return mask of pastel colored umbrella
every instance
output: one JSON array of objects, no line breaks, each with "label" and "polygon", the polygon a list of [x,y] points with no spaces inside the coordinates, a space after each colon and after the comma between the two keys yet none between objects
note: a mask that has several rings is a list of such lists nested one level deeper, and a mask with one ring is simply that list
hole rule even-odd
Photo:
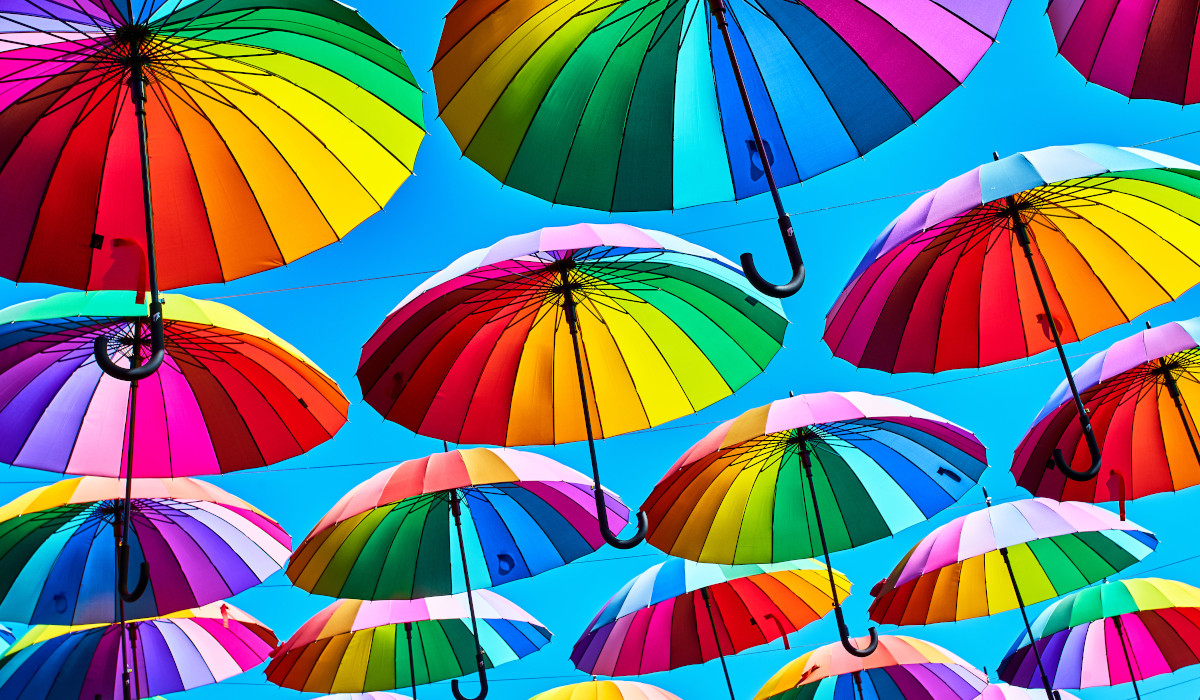
[{"label": "pastel colored umbrella", "polygon": [[[669,559],[633,578],[603,606],[576,643],[570,657],[577,668],[587,673],[614,676],[644,675],[720,659],[731,698],[735,695],[724,657],[782,638],[787,647],[787,635],[823,617],[834,607],[825,568],[812,559],[775,564],[730,566]],[[850,592],[850,583],[839,571],[834,576],[843,599]]]},{"label": "pastel colored umbrella", "polygon": [[1195,0],[1158,0],[1152,3],[1130,0],[1050,0],[1047,11],[1059,51],[1088,81],[1113,90],[1126,97],[1159,100],[1185,105],[1200,102],[1200,80],[1194,70],[1193,56],[1197,43],[1197,9]]},{"label": "pastel colored umbrella", "polygon": [[643,539],[647,523],[639,513],[637,533],[629,540],[618,539],[609,529],[593,440],[649,428],[699,410],[727,397],[763,371],[780,347],[787,321],[778,302],[753,290],[735,264],[712,252],[667,234],[621,225],[578,224],[508,237],[485,249],[466,254],[412,291],[365,344],[357,375],[366,401],[384,416],[420,434],[453,442],[518,446],[588,440],[602,534],[613,547],[632,547]]},{"label": "pastel colored umbrella", "polygon": [[558,687],[535,695],[529,700],[681,700],[677,695],[648,684],[634,681],[616,680],[594,680]]},{"label": "pastel colored umbrella", "polygon": [[1062,452],[1071,461],[1085,450],[1077,420],[1077,410],[1065,382],[1058,387],[1017,449],[1011,468],[1018,484],[1036,495],[1062,500],[1101,502],[1119,500],[1124,514],[1124,501],[1157,493],[1177,491],[1200,483],[1200,451],[1197,447],[1196,426],[1188,404],[1200,398],[1200,375],[1194,371],[1200,364],[1200,317],[1153,327],[1120,341],[1089,359],[1073,374],[1095,435],[1106,456],[1103,463],[1105,476],[1089,482],[1066,480],[1055,470],[1046,469],[1055,450]]},{"label": "pastel colored umbrella", "polygon": [[[1028,689],[1003,683],[989,683],[977,700],[1035,700],[1033,693]],[[1059,690],[1055,690],[1055,696],[1061,700],[1078,700],[1076,696]]]},{"label": "pastel colored umbrella", "polygon": [[[985,508],[957,518],[933,530],[905,555],[888,577],[872,590],[871,619],[882,624],[919,625],[970,619],[1019,609],[1027,629],[1031,629],[1025,606],[1049,600],[1103,579],[1138,562],[1158,546],[1154,534],[1095,505],[1038,498],[992,505],[989,497]],[[1040,678],[1049,700],[1054,700],[1050,679],[1042,672]]]},{"label": "pastel colored umbrella", "polygon": [[145,366],[133,370],[105,364],[110,373],[127,379],[151,375],[162,358],[159,286],[170,288],[226,281],[282,265],[336,241],[382,207],[408,175],[423,133],[420,89],[398,50],[350,8],[332,0],[202,0],[60,3],[2,0],[0,10],[4,31],[0,132],[13,135],[0,146],[0,206],[7,214],[0,226],[0,276],[20,282],[43,282],[83,289],[137,289],[150,292],[149,315],[154,352]]},{"label": "pastel colored umbrella", "polygon": [[864,658],[849,654],[839,643],[827,644],[790,662],[773,675],[756,694],[754,700],[807,700],[831,698],[845,700],[872,698],[878,700],[976,700],[989,682],[984,674],[954,654],[934,644],[910,637],[885,635],[878,638],[878,651]]},{"label": "pastel colored umbrella", "polygon": [[[110,700],[121,696],[123,692],[137,698],[184,691],[224,680],[247,671],[265,660],[278,641],[271,630],[252,617],[228,603],[214,603],[201,608],[174,613],[167,616],[129,621],[126,634],[120,624],[73,626],[38,626],[29,629],[0,659],[0,695],[10,700],[40,700],[48,697]],[[132,681],[126,666],[134,668]]]},{"label": "pastel colored umbrella", "polygon": [[[416,686],[470,674],[476,669],[476,652],[465,594],[405,601],[373,601],[339,600],[315,615],[274,651],[266,672],[268,681],[286,688],[317,693],[365,692],[410,686],[416,698]],[[551,633],[528,613],[496,593],[484,590],[476,592],[476,611],[481,623],[479,635],[488,668],[524,657],[548,643]]]},{"label": "pastel colored umbrella", "polygon": [[[143,596],[134,601],[120,601],[130,618],[148,618],[206,605],[255,586],[283,567],[290,553],[291,538],[274,520],[244,501],[207,482],[184,479],[138,479],[133,482],[128,525],[129,559],[135,566],[145,563],[149,581]],[[75,625],[118,621],[120,612],[113,588],[117,573],[117,554],[106,538],[107,531],[118,526],[125,489],[121,480],[101,477],[84,477],[62,481],[31,491],[0,508],[0,619],[30,624]]]},{"label": "pastel colored umbrella", "polygon": [[984,447],[971,432],[900,400],[856,392],[826,392],[781,399],[725,422],[691,447],[656,485],[643,506],[652,521],[648,541],[669,554],[696,561],[732,564],[784,561],[823,554],[829,573],[834,609],[845,646],[854,653],[870,653],[852,648],[835,588],[829,554],[878,540],[922,521],[955,503],[978,480],[986,466]]},{"label": "pastel colored umbrella", "polygon": [[665,210],[771,192],[792,267],[792,281],[777,287],[759,277],[749,254],[741,260],[758,290],[783,298],[797,292],[805,270],[777,187],[793,184],[860,157],[920,118],[963,82],[994,41],[1009,0],[893,0],[889,2],[694,0],[676,3],[641,0],[579,4],[566,0],[537,0],[515,11],[499,0],[463,0],[449,12],[433,69],[440,113],[463,153],[504,183],[549,201],[608,211]]},{"label": "pastel colored umbrella", "polygon": [[1200,663],[1200,590],[1182,582],[1153,578],[1106,582],[1080,591],[1055,602],[1034,620],[1032,635],[1024,634],[1015,642],[999,667],[1000,677],[1013,684],[1027,686],[1036,683],[1035,662],[1031,640],[1053,684],[1058,687],[1083,689],[1132,683],[1136,696],[1141,698],[1136,682]]},{"label": "pastel colored umbrella", "polygon": [[[877,238],[827,315],[824,339],[835,355],[859,367],[895,372],[933,372],[990,365],[1056,348],[1077,407],[1083,409],[1062,345],[1126,322],[1149,309],[1172,300],[1200,282],[1200,166],[1147,150],[1087,144],[1050,147],[1009,156],[980,166],[921,196]],[[1099,471],[1100,451],[1083,410],[1078,413],[1090,460],[1078,455],[1085,468],[1077,471],[1056,453],[1056,466],[1071,479],[1090,480]]]}]

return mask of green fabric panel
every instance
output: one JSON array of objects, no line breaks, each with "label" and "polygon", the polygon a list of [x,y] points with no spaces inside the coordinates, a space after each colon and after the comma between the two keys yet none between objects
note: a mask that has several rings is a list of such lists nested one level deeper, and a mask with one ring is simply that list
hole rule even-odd
[{"label": "green fabric panel", "polygon": [[[397,656],[396,641],[396,625],[386,625],[371,630],[371,646],[365,675],[364,690],[370,691],[379,690],[390,690],[397,687],[397,683],[403,680],[398,674],[392,660]],[[405,666],[405,674],[407,677],[407,666]]]},{"label": "green fabric panel", "polygon": [[762,466],[754,465],[745,467],[757,471],[747,502],[736,547],[734,560],[738,562],[768,562],[775,561],[773,557],[774,543],[771,535],[777,516],[775,509],[780,462],[772,459],[771,462]]},{"label": "green fabric panel", "polygon": [[363,553],[389,514],[390,510],[382,508],[369,511],[342,544],[326,569],[339,572],[346,571],[345,577],[340,596],[352,598],[374,598],[378,577],[378,563]]},{"label": "green fabric panel", "polygon": [[468,669],[475,669],[475,641],[471,634],[467,621],[455,619],[434,621],[438,628],[435,634],[422,634],[426,653],[424,658],[432,678],[441,679],[454,678],[465,674]]},{"label": "green fabric panel", "polygon": [[738,315],[746,317],[750,323],[746,325],[744,333],[739,330],[738,341],[760,367],[764,368],[778,351],[788,324],[787,319],[770,307],[749,296],[746,291],[702,271],[675,264],[670,270],[671,277],[700,288],[737,310]]},{"label": "green fabric panel", "polygon": [[[1022,546],[1028,549],[1037,560],[1057,595],[1062,595],[1087,585],[1093,581],[1080,573],[1078,567],[1090,557],[1094,558],[1094,554],[1078,541],[1075,534],[1069,534],[1052,538],[1035,540]],[[1032,604],[1032,599],[1025,602]]]},{"label": "green fabric panel", "polygon": [[[889,536],[891,531],[857,475],[842,458],[825,448],[812,450],[813,474],[817,487],[819,504],[830,551],[839,551],[848,549]],[[820,440],[813,440],[814,448],[823,447]],[[853,517],[847,517],[847,513],[853,513]]]},{"label": "green fabric panel", "polygon": [[1064,593],[1100,580],[1117,572],[1136,562],[1132,556],[1101,533],[1091,532],[1075,534],[1052,538],[1052,542],[1060,547],[1077,570],[1080,578],[1072,580],[1079,581],[1070,587],[1058,587],[1059,592]]},{"label": "green fabric panel", "polygon": [[[803,478],[801,462],[798,453],[786,452],[781,458],[776,480],[772,539],[773,561],[778,562],[815,556],[819,550],[819,542],[816,538],[815,530],[811,527],[808,514],[811,509],[807,504],[807,484]],[[803,512],[803,518],[797,516]]]},{"label": "green fabric panel", "polygon": [[[0,597],[6,596],[23,568],[19,564],[27,563],[52,533],[59,529],[55,526],[42,528],[45,522],[39,522],[44,515],[40,513],[34,517],[16,518],[0,524],[0,557],[6,558],[10,565],[0,566]],[[69,520],[69,511],[75,508],[54,510],[68,510],[61,522]],[[58,522],[59,517],[49,521],[52,525]]]},{"label": "green fabric panel", "polygon": [[447,595],[455,592],[452,576],[450,510],[450,505],[442,493],[439,497],[430,501],[424,512],[424,526],[420,538],[417,551],[412,555],[397,558],[397,569],[402,569],[406,566],[411,567],[417,577],[417,583],[414,587],[414,597],[426,597],[434,595]]},{"label": "green fabric panel", "polygon": [[[195,0],[191,3],[183,5],[172,12],[169,18],[153,17],[150,24],[165,27],[189,23],[200,17],[211,17],[228,13],[237,13],[241,17],[272,9],[288,10],[306,14],[299,27],[319,22],[323,18],[363,33],[378,41],[389,43],[387,39],[362,18],[357,11],[346,5],[328,0],[216,0]],[[223,21],[231,21],[227,16]]]}]

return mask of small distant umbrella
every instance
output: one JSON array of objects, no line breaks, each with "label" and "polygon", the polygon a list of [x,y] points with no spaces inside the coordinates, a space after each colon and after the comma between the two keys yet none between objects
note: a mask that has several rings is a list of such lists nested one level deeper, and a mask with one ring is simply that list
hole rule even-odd
[{"label": "small distant umbrella", "polygon": [[[986,466],[984,447],[971,432],[900,400],[856,392],[826,392],[781,399],[721,424],[686,452],[656,486],[643,506],[651,517],[650,543],[672,555],[698,561],[735,564],[783,561],[823,554],[829,573],[829,591],[836,593],[828,553],[849,549],[893,534],[922,521],[955,503],[978,480]],[[873,643],[863,650],[853,648],[837,595],[832,599],[842,640],[849,654],[870,654]]]},{"label": "small distant umbrella", "polygon": [[1196,0],[1158,0],[1151,2],[1136,0],[1050,0],[1047,11],[1059,51],[1088,81],[1113,90],[1126,97],[1160,100],[1185,105],[1200,102],[1200,74],[1195,69],[1194,56],[1197,51],[1198,14]]},{"label": "small distant umbrella", "polygon": [[[126,666],[134,667],[133,686],[126,689],[135,698],[180,692],[221,681],[250,669],[265,660],[277,642],[273,632],[252,617],[227,603],[214,603],[204,607],[155,618],[132,620],[124,627],[119,624],[74,626],[39,626],[29,629],[0,659],[0,695],[8,700],[41,700],[48,697],[111,700],[123,694],[123,673]],[[128,639],[136,636],[140,641],[135,657],[127,657]]]},{"label": "small distant umbrella", "polygon": [[[1101,580],[1140,561],[1157,547],[1157,538],[1140,527],[1092,504],[1035,499],[1027,499],[993,506],[989,497],[986,508],[960,517],[933,530],[905,555],[889,576],[872,591],[875,598],[870,608],[871,619],[883,624],[920,625],[969,619],[1019,609],[1027,629],[1031,629],[1025,606],[1048,600]],[[1049,700],[1054,686],[1044,672],[1039,675]]]},{"label": "small distant umbrella", "polygon": [[[143,596],[127,603],[127,617],[148,618],[206,605],[255,586],[283,567],[289,557],[291,538],[277,523],[247,503],[213,485],[190,479],[146,479],[134,480],[128,525],[129,562],[136,567],[145,562],[149,580]],[[0,508],[0,619],[33,624],[75,625],[113,622],[120,617],[113,588],[117,573],[117,559],[111,544],[105,545],[107,531],[118,523],[125,488],[120,480],[100,476],[66,480],[27,493]]]},{"label": "small distant umbrella", "polygon": [[[825,567],[810,559],[776,564],[731,566],[672,559],[654,566],[631,580],[605,604],[576,643],[571,656],[574,665],[584,672],[609,676],[644,675],[720,659],[731,698],[735,695],[724,657],[782,638],[787,646],[786,635],[820,619],[834,607]],[[841,599],[849,595],[850,583],[840,572],[834,572]]]},{"label": "small distant umbrella", "polygon": [[681,700],[677,695],[648,684],[634,681],[614,680],[594,680],[563,686],[545,691],[534,696],[528,700]]},{"label": "small distant umbrella", "polygon": [[[1082,590],[1055,602],[1044,610],[1033,623],[1032,632],[1019,637],[1000,665],[1000,678],[1017,685],[1029,686],[1037,683],[1035,658],[1040,658],[1054,687],[1082,689],[1132,683],[1135,695],[1140,698],[1137,681],[1172,672],[1184,667],[1200,663],[1200,589],[1181,582],[1147,577],[1108,582]],[[1032,653],[1031,639],[1038,652]]]},{"label": "small distant umbrella", "polygon": [[1069,478],[1088,481],[1098,474],[1101,454],[1077,391],[1063,344],[1083,339],[1176,298],[1200,282],[1200,166],[1144,149],[1082,144],[1023,152],[980,166],[921,196],[877,238],[827,315],[824,339],[835,354],[856,366],[892,372],[932,372],[984,366],[1030,356],[1055,347],[1071,390],[1088,451],[1077,452],[1071,465],[1058,452],[1051,455],[1057,467]]},{"label": "small distant umbrella", "polygon": [[812,651],[785,665],[756,694],[754,700],[806,700],[833,698],[849,700],[857,695],[860,700],[976,700],[989,682],[984,674],[954,654],[934,644],[910,637],[883,635],[878,638],[879,650],[865,658],[850,654],[838,643],[829,644]]},{"label": "small distant umbrella", "polygon": [[1163,492],[1177,491],[1200,483],[1200,438],[1190,406],[1200,404],[1200,317],[1148,329],[1120,341],[1089,359],[1073,373],[1097,441],[1105,453],[1104,476],[1093,481],[1077,482],[1046,468],[1054,451],[1070,456],[1086,450],[1077,420],[1077,411],[1065,382],[1058,387],[1016,450],[1011,468],[1018,484],[1037,496],[1090,502],[1119,501],[1124,514],[1125,501]]},{"label": "small distant umbrella", "polygon": [[[338,600],[306,622],[274,652],[265,673],[269,681],[285,688],[318,693],[355,693],[409,687],[416,698],[416,686],[467,675],[476,671],[477,653],[465,594],[406,601],[376,601]],[[552,634],[527,612],[496,593],[484,590],[476,592],[479,635],[484,661],[489,668],[524,657],[547,644]]]}]

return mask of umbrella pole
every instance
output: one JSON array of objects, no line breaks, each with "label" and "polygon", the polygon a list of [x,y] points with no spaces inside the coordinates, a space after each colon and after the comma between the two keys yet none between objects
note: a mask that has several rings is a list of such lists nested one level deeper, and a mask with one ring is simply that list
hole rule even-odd
[{"label": "umbrella pole", "polygon": [[[130,515],[136,427],[138,380],[134,379],[130,383],[128,443],[126,447],[125,491],[120,518],[121,522],[117,545],[118,592],[123,606],[124,602],[133,602],[139,599],[145,591],[149,582],[148,564],[144,561],[140,564],[139,579],[132,591],[128,590],[129,564],[129,543]],[[135,319],[133,323],[133,337],[131,345],[130,367],[135,370],[139,367],[141,347],[141,319]]]},{"label": "umbrella pole", "polygon": [[1137,700],[1141,700],[1140,692],[1137,686],[1136,680],[1127,642],[1124,635],[1122,624],[1120,620],[1120,615],[1113,618],[1115,626],[1122,648],[1127,667],[1130,674],[1131,682]]},{"label": "umbrella pole", "polygon": [[783,285],[775,285],[765,281],[757,271],[751,254],[745,252],[740,258],[745,275],[754,287],[764,294],[777,298],[790,297],[800,290],[805,280],[805,267],[798,247],[790,218],[784,209],[767,152],[756,121],[751,101],[739,65],[728,26],[727,9],[724,0],[709,0],[710,9],[722,34],[734,76],[737,83],[762,167],[778,216],[778,224],[792,270],[792,279]]},{"label": "umbrella pole", "polygon": [[618,549],[630,549],[641,543],[645,539],[648,529],[648,518],[640,509],[637,514],[637,530],[630,539],[621,539],[611,532],[608,519],[608,509],[600,479],[597,455],[591,421],[580,343],[578,337],[578,324],[576,306],[573,291],[582,287],[579,283],[569,281],[569,271],[576,266],[573,258],[565,258],[556,263],[562,284],[556,286],[555,291],[562,291],[564,313],[571,337],[576,365],[578,381],[582,402],[582,408],[593,474],[594,486],[593,486],[600,532],[607,543]]},{"label": "umbrella pole", "polygon": [[709,593],[706,588],[700,588],[700,594],[705,604],[713,634],[718,656],[727,684],[731,700],[736,700],[730,676],[724,655],[722,651],[714,615],[711,605]]},{"label": "umbrella pole", "polygon": [[860,671],[852,671],[851,674],[857,690],[859,700],[865,700]]},{"label": "umbrella pole", "polygon": [[1178,368],[1178,364],[1168,363],[1164,360],[1159,359],[1160,366],[1153,373],[1162,375],[1168,392],[1176,407],[1198,464],[1200,464],[1200,452],[1194,435],[1191,429],[1191,423],[1188,419],[1186,410],[1183,405],[1179,388],[1173,370]]},{"label": "umbrella pole", "polygon": [[484,700],[488,692],[488,684],[486,676],[483,650],[480,645],[476,615],[465,550],[465,543],[461,523],[461,516],[460,497],[457,490],[452,490],[451,495],[451,508],[457,532],[466,590],[466,595],[469,607],[472,631],[476,650],[477,670],[480,683],[480,693],[472,698],[462,695],[459,690],[459,679],[451,680],[451,687],[452,693],[457,700]]},{"label": "umbrella pole", "polygon": [[860,650],[853,645],[840,603],[826,539],[820,514],[815,484],[812,473],[811,454],[807,440],[799,436],[789,439],[795,440],[800,448],[801,459],[813,504],[813,513],[816,522],[830,585],[830,591],[843,648],[852,655],[860,658],[867,657],[875,651],[878,645],[878,635],[875,627],[868,628],[869,642],[867,647]]},{"label": "umbrella pole", "polygon": [[[1075,403],[1079,422],[1092,458],[1092,463],[1087,470],[1080,472],[1071,468],[1064,458],[1062,450],[1058,448],[1053,451],[1052,463],[1069,479],[1077,481],[1087,481],[1095,478],[1100,471],[1101,452],[1093,431],[1091,423],[1077,387],[1033,256],[1031,240],[1019,206],[1014,197],[1010,195],[1005,200],[1013,231],[1025,255],[1037,291],[1047,323]],[[999,160],[998,154],[994,153],[994,159]]]},{"label": "umbrella pole", "polygon": [[413,700],[417,700],[417,694],[416,689],[417,685],[415,673],[415,664],[414,651],[412,641],[412,622],[405,622],[404,627],[406,634],[408,646],[409,663],[410,669],[411,693]]},{"label": "umbrella pole", "polygon": [[[1059,700],[1058,695],[1052,688],[1044,667],[1040,652],[1037,647],[1032,629],[1009,556],[1007,547],[1001,547],[999,550],[1006,566],[1030,642],[1030,646],[1035,658],[1036,663],[1048,700]],[[990,498],[987,502],[990,506]]]}]

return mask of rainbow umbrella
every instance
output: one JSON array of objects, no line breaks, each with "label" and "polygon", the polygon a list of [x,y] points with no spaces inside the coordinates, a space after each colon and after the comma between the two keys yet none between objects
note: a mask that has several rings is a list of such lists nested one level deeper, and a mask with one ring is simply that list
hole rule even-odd
[{"label": "rainbow umbrella", "polygon": [[1105,451],[1106,478],[1085,482],[1067,481],[1058,472],[1045,469],[1055,451],[1072,456],[1083,453],[1076,406],[1071,402],[1066,383],[1060,385],[1019,445],[1011,466],[1018,484],[1036,495],[1062,500],[1099,502],[1119,500],[1123,515],[1125,501],[1157,493],[1177,491],[1200,483],[1200,451],[1197,447],[1196,426],[1187,404],[1200,395],[1200,376],[1192,372],[1200,361],[1200,318],[1155,327],[1121,340],[1089,359],[1073,374],[1096,438]]},{"label": "rainbow umbrella", "polygon": [[912,637],[884,635],[878,638],[878,651],[866,658],[851,655],[837,643],[825,645],[790,662],[773,675],[756,694],[754,700],[808,700],[830,698],[846,700],[872,698],[876,700],[976,700],[989,682],[984,674],[954,654],[936,645]]},{"label": "rainbow umbrella", "polygon": [[420,89],[398,50],[350,8],[332,0],[206,0],[46,3],[30,0],[2,0],[0,10],[4,31],[0,132],[12,135],[0,147],[0,205],[7,214],[0,226],[0,276],[20,282],[43,282],[83,289],[137,289],[150,292],[149,314],[154,352],[146,365],[133,371],[106,364],[106,371],[126,379],[151,375],[162,358],[159,287],[172,288],[230,280],[287,263],[336,241],[381,207],[408,176],[423,133]]},{"label": "rainbow umbrella", "polygon": [[868,2],[697,0],[674,2],[631,0],[580,4],[571,0],[538,0],[513,10],[501,0],[462,0],[449,11],[433,69],[440,115],[464,153],[502,182],[546,200],[607,211],[665,210],[771,192],[792,268],[792,281],[779,287],[760,278],[749,254],[741,256],[749,278],[761,292],[781,297],[793,295],[803,283],[804,267],[778,190],[860,157],[916,121],[961,84],[992,44],[1008,6],[1008,0],[900,0],[881,4]]},{"label": "rainbow umbrella", "polygon": [[859,367],[895,372],[932,372],[982,366],[1030,356],[1055,346],[1073,393],[1092,466],[1077,472],[1057,453],[1055,464],[1071,479],[1090,480],[1099,470],[1100,452],[1074,383],[1062,344],[1082,339],[1174,299],[1200,281],[1200,166],[1150,151],[1086,144],[1051,147],[1017,154],[978,167],[921,196],[876,239],[827,316],[824,338],[835,355]]},{"label": "rainbow umbrella", "polygon": [[[912,625],[964,620],[1019,609],[1027,629],[1031,629],[1025,606],[1046,601],[1103,579],[1138,562],[1157,547],[1158,541],[1152,533],[1103,509],[1087,503],[1059,502],[1044,498],[1028,499],[994,505],[986,498],[987,507],[952,520],[932,531],[905,555],[886,580],[880,582],[872,592],[875,598],[870,607],[870,619],[883,624]],[[1051,681],[1043,671],[1040,678],[1049,700],[1054,700]]]},{"label": "rainbow umbrella", "polygon": [[619,680],[594,680],[585,682],[562,686],[548,690],[534,696],[529,700],[681,700],[676,695],[651,685],[639,682]]},{"label": "rainbow umbrella", "polygon": [[[10,700],[41,700],[48,697],[111,700],[122,695],[139,698],[183,691],[225,680],[250,669],[265,660],[278,641],[271,630],[242,611],[226,603],[217,603],[164,616],[130,621],[127,625],[39,626],[31,628],[0,659],[0,695]],[[132,686],[124,667],[134,667]],[[139,640],[132,654],[129,650],[132,639]]]},{"label": "rainbow umbrella", "polygon": [[855,392],[827,392],[790,397],[749,411],[718,426],[683,455],[655,487],[643,506],[652,521],[648,542],[669,554],[696,561],[735,564],[784,561],[823,554],[828,569],[835,613],[844,644],[852,654],[871,652],[852,648],[835,587],[828,553],[848,549],[888,536],[924,520],[956,502],[978,480],[986,466],[985,449],[971,432],[900,400]]},{"label": "rainbow umbrella", "polygon": [[[1053,603],[1034,621],[1032,634],[1022,634],[999,665],[1000,678],[1017,685],[1029,686],[1037,682],[1034,673],[1038,656],[1055,686],[1080,689],[1132,683],[1136,697],[1141,698],[1136,682],[1200,663],[1200,589],[1177,581],[1148,578],[1114,581],[1084,589]],[[1031,638],[1038,652],[1032,653]]]},{"label": "rainbow umbrella", "polygon": [[[416,686],[472,673],[476,666],[476,645],[467,617],[469,613],[465,594],[406,601],[373,601],[339,600],[315,615],[274,651],[266,672],[268,680],[285,688],[318,693],[364,692],[411,686],[414,698]],[[487,590],[475,593],[480,627],[479,640],[484,650],[484,662],[491,668],[523,657],[543,647],[552,634],[528,613],[498,594]]]},{"label": "rainbow umbrella", "polygon": [[1050,0],[1047,11],[1059,51],[1088,81],[1111,89],[1126,97],[1161,100],[1187,106],[1200,100],[1200,80],[1193,69],[1192,56],[1195,52],[1198,21],[1195,0],[1158,0],[1152,3],[1133,0]]},{"label": "rainbow umbrella", "polygon": [[[133,482],[129,521],[129,560],[137,566],[145,562],[149,580],[143,596],[129,603],[128,617],[147,618],[205,605],[255,586],[283,567],[290,553],[291,538],[277,523],[249,504],[206,482],[184,479],[138,479]],[[84,477],[60,482],[31,491],[0,508],[0,619],[36,624],[75,625],[116,621],[119,613],[113,591],[118,559],[111,545],[103,546],[105,531],[118,525],[125,488],[119,479]]]},{"label": "rainbow umbrella", "polygon": [[358,372],[365,400],[386,417],[422,435],[460,443],[530,445],[588,440],[602,534],[611,545],[628,549],[641,541],[647,528],[643,513],[638,515],[638,533],[629,540],[618,539],[609,529],[593,439],[646,429],[699,410],[728,396],[763,371],[780,347],[787,321],[778,302],[753,291],[736,265],[710,251],[667,234],[621,225],[579,225],[510,236],[488,248],[468,253],[412,291],[365,344]]},{"label": "rainbow umbrella", "polygon": [[[833,597],[826,584],[827,570],[812,559],[775,564],[730,566],[672,559],[654,566],[631,580],[603,606],[573,647],[571,658],[577,668],[587,673],[614,676],[642,675],[720,659],[731,699],[735,694],[724,657],[782,638],[787,647],[787,635],[822,617],[833,608]],[[849,594],[850,582],[839,571],[834,576],[843,599]]]}]

